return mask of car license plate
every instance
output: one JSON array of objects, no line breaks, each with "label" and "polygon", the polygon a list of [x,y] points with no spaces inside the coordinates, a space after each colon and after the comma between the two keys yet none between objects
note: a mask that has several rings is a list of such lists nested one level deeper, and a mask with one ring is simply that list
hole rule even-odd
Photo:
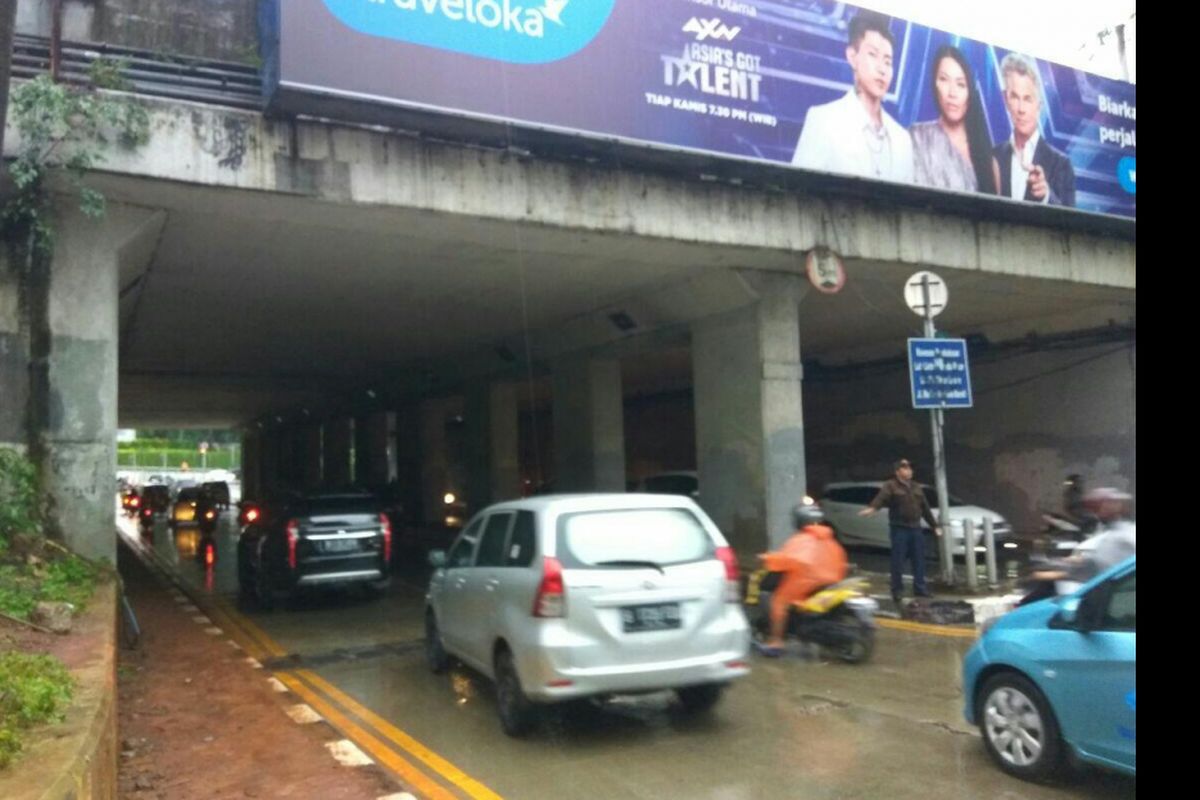
[{"label": "car license plate", "polygon": [[358,540],[354,539],[334,539],[324,541],[322,551],[326,553],[338,553],[354,551],[358,549]]},{"label": "car license plate", "polygon": [[661,604],[634,606],[621,608],[622,622],[624,632],[639,632],[677,629],[681,627],[681,620],[680,607],[678,603]]}]

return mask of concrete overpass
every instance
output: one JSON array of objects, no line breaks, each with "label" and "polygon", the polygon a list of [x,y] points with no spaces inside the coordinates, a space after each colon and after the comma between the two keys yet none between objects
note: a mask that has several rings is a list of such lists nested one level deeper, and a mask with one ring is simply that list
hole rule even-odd
[{"label": "concrete overpass", "polygon": [[[402,478],[414,498],[434,506],[445,482],[445,415],[466,416],[468,499],[475,506],[519,491],[522,414],[551,409],[553,447],[545,469],[559,489],[623,489],[629,463],[623,406],[630,398],[690,387],[703,505],[747,554],[787,532],[786,510],[815,480],[881,468],[898,448],[920,459],[926,424],[901,401],[880,409],[865,401],[893,392],[902,371],[864,370],[849,382],[814,388],[804,365],[828,371],[896,356],[920,323],[901,303],[902,281],[916,269],[934,268],[949,281],[953,299],[939,326],[991,342],[1134,324],[1136,281],[1134,223],[1068,211],[1049,211],[797,172],[777,187],[613,158],[586,160],[427,139],[415,133],[315,120],[276,120],[233,108],[140,96],[151,115],[152,141],[134,152],[114,147],[91,182],[109,197],[109,213],[99,222],[82,219],[63,192],[57,207],[60,238],[44,289],[31,286],[14,264],[0,272],[0,337],[7,401],[0,417],[0,442],[46,441],[45,465],[61,530],[83,552],[110,556],[115,427],[228,424],[246,429],[248,492],[273,483]],[[1039,348],[976,373],[998,392],[952,425],[952,486],[994,498],[998,481],[1012,484],[1010,502],[1028,514],[1058,485],[1055,469],[1080,462],[1134,484],[1133,350],[1109,354],[1097,343],[1097,368],[1056,381],[1062,355]],[[809,291],[802,259],[815,246],[836,250],[847,265],[848,287],[833,297]],[[49,336],[47,383],[29,381],[30,344],[42,333]],[[1004,384],[1029,376],[1016,421]],[[44,331],[23,311],[39,293],[46,308]],[[4,138],[7,157],[21,144],[11,127]]]}]

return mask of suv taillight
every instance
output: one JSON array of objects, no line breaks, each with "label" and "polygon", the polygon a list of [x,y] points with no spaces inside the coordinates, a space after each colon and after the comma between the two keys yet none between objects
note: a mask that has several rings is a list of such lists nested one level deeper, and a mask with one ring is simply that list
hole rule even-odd
[{"label": "suv taillight", "polygon": [[286,533],[288,552],[288,564],[290,569],[294,570],[297,566],[297,547],[299,539],[299,524],[297,519],[290,519],[286,526]]},{"label": "suv taillight", "polygon": [[379,513],[379,519],[383,541],[383,560],[385,565],[390,564],[392,547],[392,527],[388,516],[384,513]]},{"label": "suv taillight", "polygon": [[533,606],[533,616],[543,618],[557,618],[565,616],[565,593],[561,563],[554,557],[545,557],[543,561],[543,576],[536,595]]},{"label": "suv taillight", "polygon": [[721,561],[724,566],[726,575],[726,584],[725,601],[735,603],[740,602],[739,568],[736,556],[731,546],[717,547],[716,554],[717,559]]}]

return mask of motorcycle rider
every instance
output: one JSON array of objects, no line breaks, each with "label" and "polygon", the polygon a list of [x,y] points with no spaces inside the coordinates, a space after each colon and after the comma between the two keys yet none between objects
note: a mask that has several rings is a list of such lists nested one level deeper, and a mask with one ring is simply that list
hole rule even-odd
[{"label": "motorcycle rider", "polygon": [[1133,497],[1125,492],[1108,487],[1091,490],[1083,497],[1083,507],[1099,521],[1099,531],[1077,548],[1075,553],[1056,568],[1036,571],[1032,576],[1034,580],[1042,582],[1041,586],[1023,600],[1021,605],[1054,596],[1056,581],[1084,583],[1136,553],[1136,525],[1128,518]]},{"label": "motorcycle rider", "polygon": [[764,656],[777,657],[783,654],[785,630],[792,605],[803,601],[820,589],[845,579],[848,567],[846,552],[834,537],[832,528],[824,524],[824,511],[807,497],[803,502],[794,507],[792,514],[795,531],[779,550],[758,554],[765,568],[772,573],[784,573],[781,582],[772,594],[770,610],[770,638],[766,644],[757,648]]}]

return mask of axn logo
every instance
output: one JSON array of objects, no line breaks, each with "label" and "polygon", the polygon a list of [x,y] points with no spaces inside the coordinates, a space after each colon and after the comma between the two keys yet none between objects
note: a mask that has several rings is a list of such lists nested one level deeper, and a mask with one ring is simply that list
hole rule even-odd
[{"label": "axn logo", "polygon": [[694,34],[697,41],[704,41],[711,38],[716,40],[733,41],[741,31],[740,27],[728,27],[719,18],[703,19],[693,17],[683,27],[684,32]]}]

